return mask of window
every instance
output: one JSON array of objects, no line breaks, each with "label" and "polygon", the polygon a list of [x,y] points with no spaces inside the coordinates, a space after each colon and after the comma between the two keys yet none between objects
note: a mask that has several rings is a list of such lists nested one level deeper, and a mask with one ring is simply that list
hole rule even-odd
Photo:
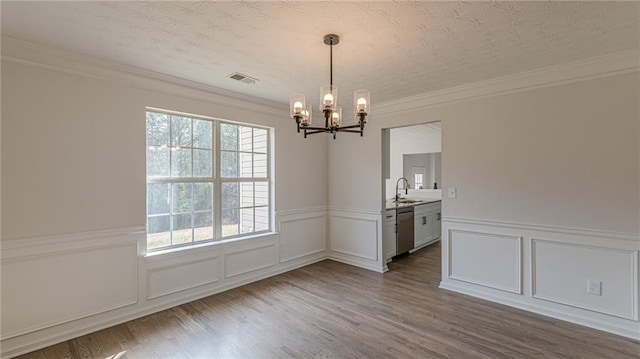
[{"label": "window", "polygon": [[425,168],[419,167],[412,167],[413,180],[414,184],[414,189],[422,189],[424,188],[424,184]]},{"label": "window", "polygon": [[159,112],[146,112],[147,172],[147,249],[151,251],[207,241],[211,241],[270,231],[270,187],[270,130],[251,125],[230,123],[225,121]]},{"label": "window", "polygon": [[415,175],[414,173],[414,181],[416,189],[422,189],[423,187],[423,174],[419,173],[421,174],[416,173]]}]

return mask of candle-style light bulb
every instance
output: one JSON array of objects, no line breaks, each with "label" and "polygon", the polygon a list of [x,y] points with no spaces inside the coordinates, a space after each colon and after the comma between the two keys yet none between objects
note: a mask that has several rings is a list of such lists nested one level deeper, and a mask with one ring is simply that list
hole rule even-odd
[{"label": "candle-style light bulb", "polygon": [[303,104],[302,103],[298,101],[299,102],[295,102],[293,106],[294,112],[297,115],[301,114],[303,108]]},{"label": "candle-style light bulb", "polygon": [[308,125],[309,123],[309,112],[306,110],[304,110],[300,112],[302,116],[301,123],[304,125]]},{"label": "candle-style light bulb", "polygon": [[362,97],[361,97],[357,99],[356,107],[358,112],[365,112],[367,103],[366,99]]},{"label": "candle-style light bulb", "polygon": [[338,112],[333,112],[332,115],[332,126],[336,127],[337,125],[338,127],[339,123],[340,120]]},{"label": "candle-style light bulb", "polygon": [[323,100],[323,104],[326,106],[331,106],[333,103],[334,99],[332,94],[328,93],[324,96]]}]

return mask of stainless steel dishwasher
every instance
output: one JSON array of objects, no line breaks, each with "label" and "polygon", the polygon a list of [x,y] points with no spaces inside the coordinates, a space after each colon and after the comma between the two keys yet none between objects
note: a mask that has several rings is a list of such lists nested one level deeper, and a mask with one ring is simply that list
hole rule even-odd
[{"label": "stainless steel dishwasher", "polygon": [[414,210],[413,206],[406,207],[397,209],[397,216],[396,220],[397,226],[397,248],[396,255],[404,253],[414,248]]}]

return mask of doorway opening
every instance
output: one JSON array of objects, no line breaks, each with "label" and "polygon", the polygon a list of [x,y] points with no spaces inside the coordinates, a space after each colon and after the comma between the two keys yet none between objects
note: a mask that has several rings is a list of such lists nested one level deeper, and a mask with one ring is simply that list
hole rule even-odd
[{"label": "doorway opening", "polygon": [[440,122],[430,122],[416,125],[384,129],[382,131],[383,147],[382,179],[385,204],[385,219],[383,235],[383,247],[385,263],[404,260],[413,253],[428,248],[440,250],[440,245],[432,246],[440,241],[442,232],[441,221],[442,214],[441,205],[442,196],[441,171],[442,134]]}]

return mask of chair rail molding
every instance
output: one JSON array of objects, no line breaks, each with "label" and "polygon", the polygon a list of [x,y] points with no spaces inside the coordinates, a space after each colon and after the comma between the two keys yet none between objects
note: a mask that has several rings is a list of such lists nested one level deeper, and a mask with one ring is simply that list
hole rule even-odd
[{"label": "chair rail molding", "polygon": [[[146,253],[146,232],[143,226],[58,235],[3,240],[1,261],[3,278],[2,303],[3,307],[1,357],[11,357],[19,355],[179,305],[327,259],[327,240],[328,216],[326,207],[276,211],[274,227],[281,231],[244,239],[203,244],[196,247],[160,253]],[[17,303],[29,303],[28,298],[52,298],[35,294],[43,290],[42,280],[63,286],[80,282],[93,283],[91,290],[97,297],[104,283],[111,283],[108,289],[114,294],[97,301],[85,296],[77,296],[71,288],[65,290],[46,305],[50,317],[29,316],[28,308]],[[114,256],[127,259],[120,270],[112,270]],[[17,313],[14,317],[4,316],[7,304]],[[22,281],[25,270],[41,282],[34,280]],[[286,253],[279,250],[286,243]]]},{"label": "chair rail molding", "polygon": [[[640,235],[631,233],[504,222],[466,218],[442,217],[443,231],[448,238],[442,241],[442,266],[443,276],[439,287],[446,289],[597,329],[640,340],[640,325],[639,316],[640,298],[639,269]],[[601,293],[595,295],[587,292],[587,283],[591,280],[599,281],[603,287]],[[458,254],[461,259],[479,254],[481,261],[454,261]],[[495,284],[512,283],[518,276],[522,282],[520,288]],[[505,273],[505,271],[517,271],[518,260],[521,265],[521,273]],[[461,265],[456,274],[456,265]],[[490,247],[482,249],[485,244]]]}]

